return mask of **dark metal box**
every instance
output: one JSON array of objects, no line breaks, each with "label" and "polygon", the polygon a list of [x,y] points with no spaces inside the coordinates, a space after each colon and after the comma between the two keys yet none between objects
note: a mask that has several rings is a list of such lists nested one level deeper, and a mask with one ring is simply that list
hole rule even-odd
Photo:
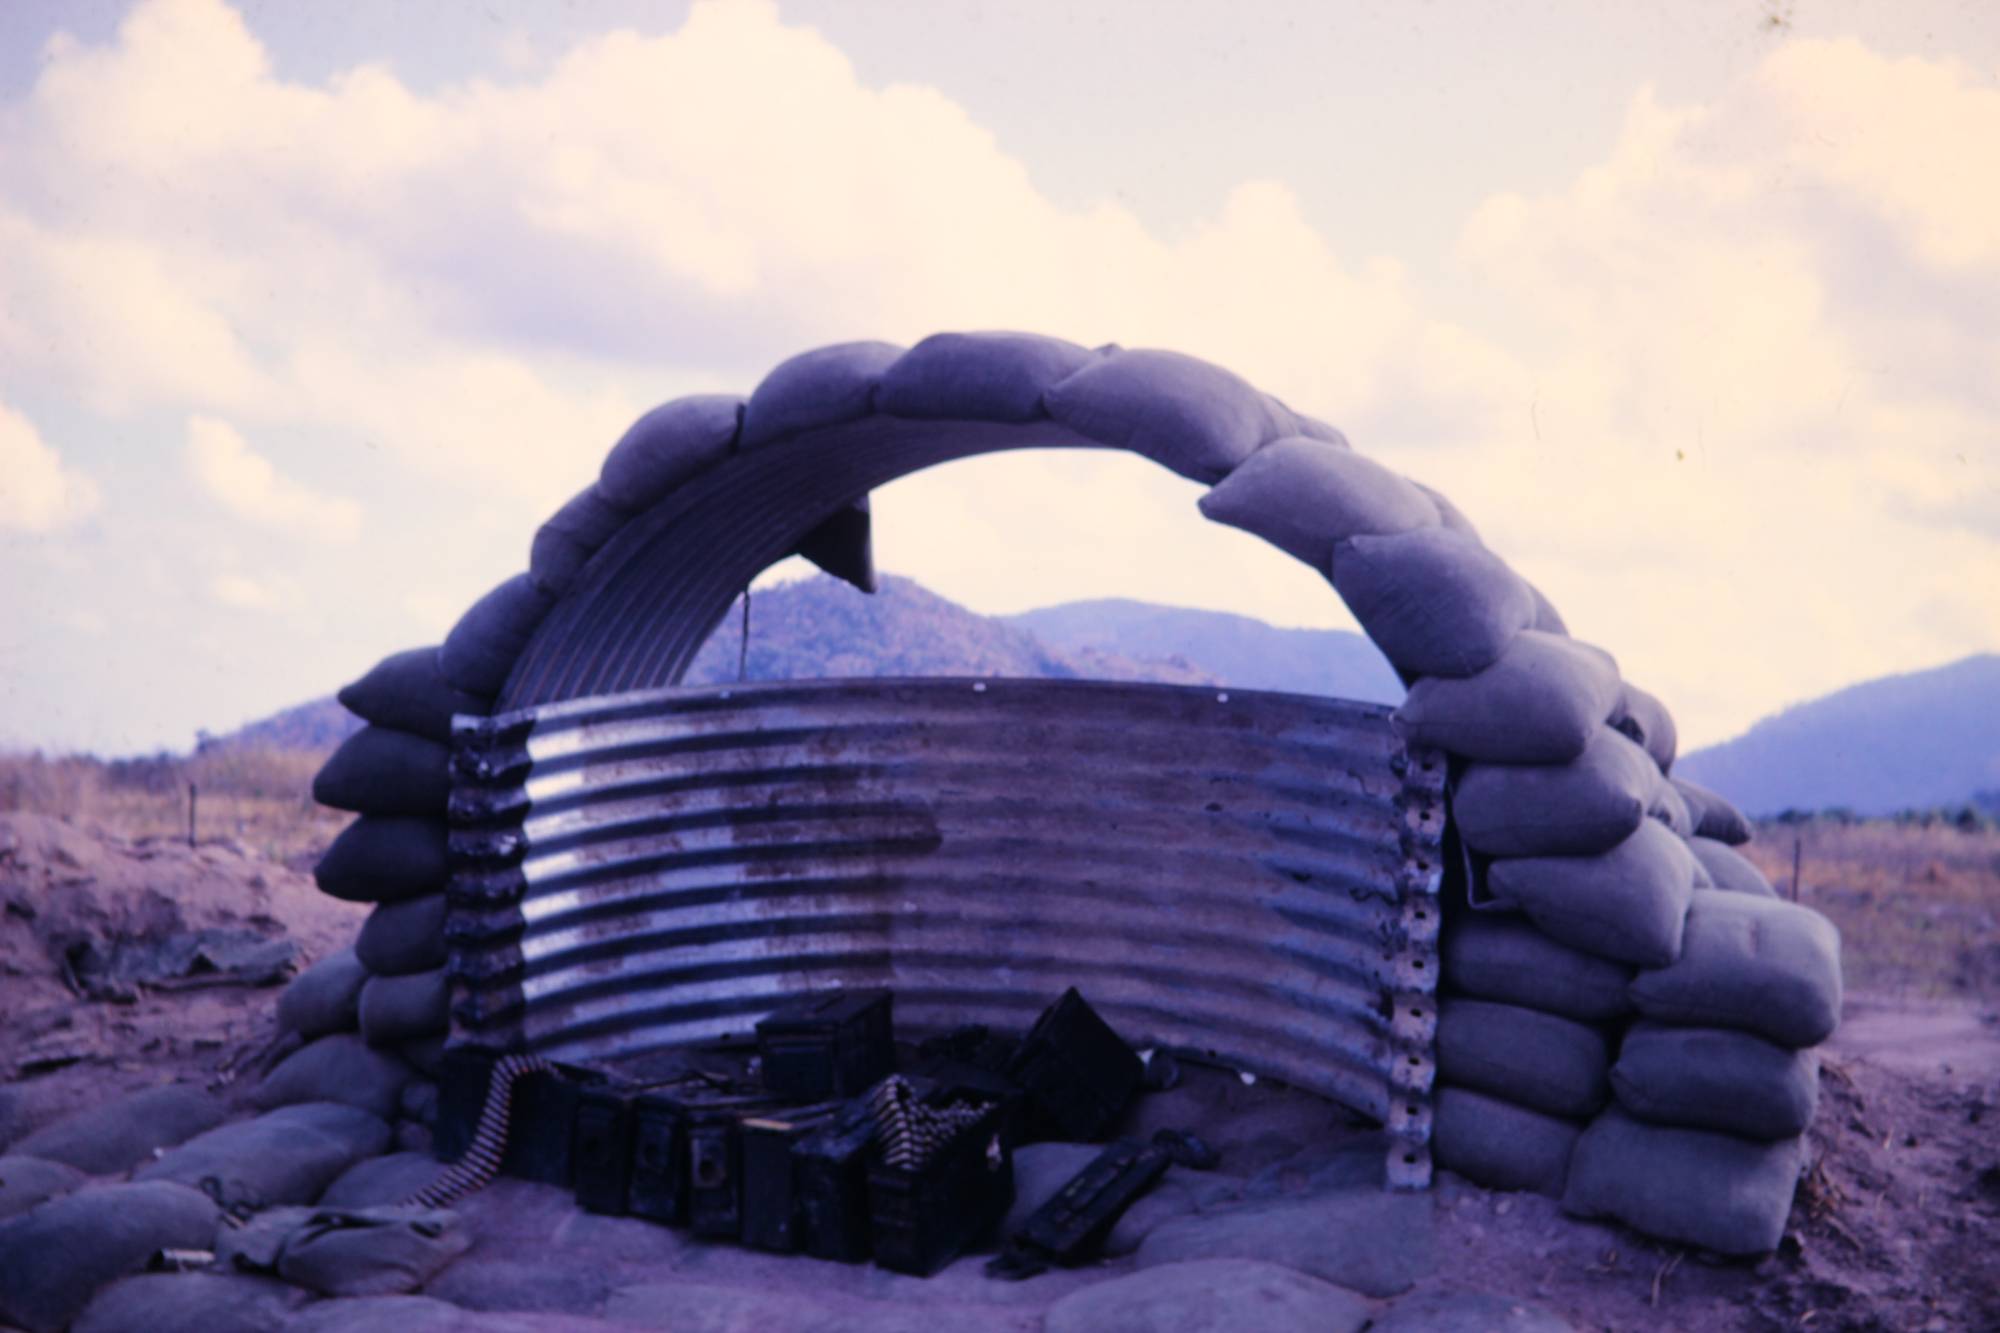
[{"label": "dark metal box", "polygon": [[1090,1141],[1108,1133],[1140,1087],[1145,1069],[1137,1054],[1072,987],[1040,1015],[1010,1062],[1007,1073],[1025,1090],[1036,1125],[1045,1137],[1071,1141]]},{"label": "dark metal box", "polygon": [[1000,1132],[998,1108],[990,1108],[913,1170],[875,1162],[868,1169],[869,1206],[874,1258],[884,1269],[928,1277],[990,1232],[1005,1214],[1014,1197],[1012,1150]]},{"label": "dark metal box", "polygon": [[834,991],[801,999],[772,1013],[756,1026],[764,1086],[777,1097],[794,1102],[819,1102],[858,1095],[891,1071],[894,1063],[891,993],[883,989]]}]

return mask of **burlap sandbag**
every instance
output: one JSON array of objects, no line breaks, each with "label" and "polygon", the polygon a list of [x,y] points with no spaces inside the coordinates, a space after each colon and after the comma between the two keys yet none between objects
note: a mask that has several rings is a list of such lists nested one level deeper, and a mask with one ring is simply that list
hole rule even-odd
[{"label": "burlap sandbag", "polygon": [[745,450],[762,447],[777,439],[805,431],[859,420],[874,411],[874,395],[884,372],[903,354],[903,348],[883,342],[857,341],[819,348],[794,356],[773,369],[753,391],[745,407],[738,446]]},{"label": "burlap sandbag", "polygon": [[1656,819],[1685,840],[1694,837],[1694,821],[1686,801],[1670,781],[1663,778],[1656,782],[1647,811],[1648,817]]},{"label": "burlap sandbag", "polygon": [[443,968],[401,976],[373,976],[361,989],[358,1014],[361,1034],[373,1046],[389,1046],[446,1031],[451,990]]},{"label": "burlap sandbag", "polygon": [[445,681],[456,689],[487,697],[497,696],[521,653],[552,605],[552,599],[523,572],[499,584],[471,606],[447,634],[440,651],[440,666]]},{"label": "burlap sandbag", "polygon": [[1557,942],[1521,917],[1488,913],[1465,913],[1452,918],[1441,940],[1442,982],[1450,988],[1477,998],[1536,1009],[1584,1022],[1609,1022],[1632,1012],[1628,988],[1634,970],[1623,964],[1597,957]]},{"label": "burlap sandbag", "polygon": [[723,459],[734,446],[744,408],[742,397],[720,395],[696,395],[671,401],[650,411],[631,426],[606,456],[597,486],[606,503],[635,513],[648,508],[690,478]]},{"label": "burlap sandbag", "polygon": [[1527,1190],[1554,1198],[1562,1197],[1571,1152],[1583,1128],[1579,1122],[1548,1115],[1468,1089],[1440,1086],[1434,1098],[1433,1145],[1437,1164],[1490,1189]]},{"label": "burlap sandbag", "polygon": [[1790,1050],[1751,1034],[1723,1029],[1676,1027],[1641,1021],[1627,1032],[1610,1075],[1617,1102],[1635,1117],[1649,1122],[1720,1131],[1766,1141],[1803,1134],[1817,1106],[1819,1058],[1815,1050]]},{"label": "burlap sandbag", "polygon": [[1832,923],[1818,913],[1797,904],[1719,889],[1696,895],[1687,919],[1684,944],[1675,962],[1639,972],[1630,990],[1636,1007],[1645,1016],[1676,1025],[1725,1027],[1756,1033],[1792,1049],[1816,1045],[1831,1035],[1838,1023],[1842,999],[1839,934]]},{"label": "burlap sandbag", "polygon": [[1437,1077],[1446,1084],[1482,1092],[1552,1115],[1582,1118],[1599,1109],[1608,1097],[1609,1053],[1605,1035],[1595,1027],[1532,1009],[1461,997],[1447,997],[1440,1000],[1437,1025]]},{"label": "burlap sandbag", "polygon": [[448,828],[443,818],[362,815],[337,836],[315,868],[315,880],[322,891],[342,900],[361,902],[399,901],[442,890],[448,877]]},{"label": "burlap sandbag", "polygon": [[1613,1218],[1651,1236],[1729,1255],[1755,1255],[1775,1249],[1782,1235],[1804,1159],[1803,1144],[1796,1138],[1765,1144],[1714,1132],[1643,1124],[1613,1107],[1598,1117],[1581,1136],[1572,1155],[1562,1207],[1574,1216]]},{"label": "burlap sandbag", "polygon": [[358,1021],[359,994],[370,973],[353,948],[345,948],[326,955],[295,977],[280,994],[276,1011],[280,1029],[296,1033],[309,1040],[328,1033],[354,1030]]},{"label": "burlap sandbag", "polygon": [[1643,821],[1660,776],[1643,750],[1612,729],[1600,725],[1580,756],[1566,764],[1468,764],[1455,784],[1452,805],[1457,827],[1467,846],[1482,854],[1507,857],[1586,856],[1610,851],[1632,835]]},{"label": "burlap sandbag", "polygon": [[403,731],[371,724],[346,739],[314,777],[312,793],[317,803],[336,809],[379,815],[436,815],[445,812],[451,787],[450,750],[445,744]]},{"label": "burlap sandbag", "polygon": [[1044,404],[1052,419],[1090,439],[1138,453],[1198,482],[1215,483],[1239,466],[1257,447],[1292,432],[1296,423],[1269,398],[1231,372],[1184,354],[1161,350],[1112,350],[1046,391]]},{"label": "burlap sandbag", "polygon": [[1670,779],[1688,805],[1698,836],[1711,838],[1730,846],[1739,846],[1752,840],[1753,831],[1746,817],[1727,799],[1707,788],[1681,777]]},{"label": "burlap sandbag", "polygon": [[1613,718],[1613,725],[1643,746],[1653,758],[1663,774],[1669,771],[1676,755],[1677,730],[1671,715],[1659,698],[1627,682],[1624,686],[1622,701]]},{"label": "burlap sandbag", "polygon": [[397,976],[427,971],[443,965],[447,951],[444,929],[449,907],[442,892],[376,906],[361,928],[353,947],[355,955],[371,974]]},{"label": "burlap sandbag", "polygon": [[1043,396],[1047,391],[1094,360],[1096,354],[1079,345],[1041,335],[1005,332],[937,333],[920,341],[884,371],[875,399],[876,410],[902,418],[1027,422],[1044,417]]},{"label": "burlap sandbag", "polygon": [[560,597],[570,588],[588,560],[634,516],[632,511],[608,502],[595,484],[577,493],[540,527],[532,540],[528,574],[537,587],[552,597]]},{"label": "burlap sandbag", "polygon": [[1576,759],[1601,730],[1621,698],[1616,662],[1604,651],[1557,634],[1531,629],[1517,635],[1494,664],[1467,678],[1429,677],[1415,681],[1393,718],[1400,733],[1414,744],[1432,745],[1468,759],[1509,764],[1560,764]]},{"label": "burlap sandbag", "polygon": [[1488,890],[1498,903],[1522,909],[1539,928],[1560,941],[1599,956],[1644,967],[1662,967],[1681,955],[1683,928],[1693,894],[1694,861],[1685,843],[1657,821],[1642,820],[1638,830],[1612,850],[1595,856],[1499,859],[1487,871]]},{"label": "burlap sandbag", "polygon": [[489,711],[490,699],[452,687],[443,678],[438,647],[425,647],[392,654],[338,694],[339,703],[367,722],[441,742],[451,741],[450,723],[453,715],[484,715]]},{"label": "burlap sandbag", "polygon": [[1408,481],[1376,463],[1337,445],[1298,436],[1273,441],[1255,452],[1199,500],[1199,508],[1206,518],[1253,533],[1315,568],[1328,569],[1336,543],[1357,535],[1387,535],[1440,524],[1434,503]]},{"label": "burlap sandbag", "polygon": [[1470,677],[1493,665],[1532,619],[1535,608],[1526,584],[1495,556],[1468,538],[1441,526],[1381,537],[1357,537],[1338,544],[1333,559],[1332,582],[1367,634],[1397,669],[1412,675]]},{"label": "burlap sandbag", "polygon": [[1766,898],[1778,898],[1778,893],[1758,868],[1722,841],[1699,836],[1689,839],[1690,848],[1716,887]]}]

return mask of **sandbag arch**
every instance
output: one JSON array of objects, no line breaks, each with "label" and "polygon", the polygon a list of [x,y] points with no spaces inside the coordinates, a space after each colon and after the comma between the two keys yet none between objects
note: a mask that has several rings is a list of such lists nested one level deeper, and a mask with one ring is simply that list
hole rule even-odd
[{"label": "sandbag arch", "polygon": [[[447,675],[506,709],[595,694],[676,684],[729,604],[757,573],[796,550],[807,535],[887,482],[954,459],[1024,448],[1117,448],[1146,457],[1192,480],[1214,486],[1268,445],[1283,444],[1296,470],[1313,473],[1340,451],[1368,470],[1369,495],[1350,507],[1347,531],[1331,523],[1324,540],[1395,536],[1424,526],[1445,532],[1446,561],[1480,562],[1486,582],[1513,581],[1493,617],[1520,622],[1486,633],[1498,648],[1518,628],[1564,633],[1561,618],[1541,594],[1506,571],[1451,502],[1354,456],[1341,432],[1291,409],[1224,370],[1173,352],[1084,347],[1023,334],[943,334],[906,351],[881,343],[840,344],[806,353],[779,366],[748,398],[700,397],[673,401],[642,418],[612,450],[598,482],[574,498],[537,536],[529,571],[489,593],[488,615],[470,614],[461,643],[446,639]],[[495,661],[471,641],[532,621],[536,627],[500,680]],[[1454,674],[1471,675],[1498,654],[1471,649],[1455,665]],[[1279,536],[1274,543],[1329,575],[1328,568]],[[1272,540],[1270,527],[1234,519],[1225,507],[1218,516]],[[1430,664],[1394,661],[1408,682]],[[1320,478],[1330,490],[1345,478]]]},{"label": "sandbag arch", "polygon": [[[749,578],[884,481],[952,458],[1021,447],[1124,447],[1211,487],[1203,512],[1293,548],[1341,549],[1339,560],[1313,559],[1412,689],[1399,718],[1413,734],[1456,755],[1468,781],[1540,764],[1558,788],[1597,749],[1638,755],[1648,775],[1627,784],[1642,801],[1639,821],[1673,844],[1684,882],[1662,889],[1652,939],[1589,941],[1624,966],[1660,966],[1675,957],[1698,868],[1680,844],[1700,831],[1738,842],[1748,831],[1725,801],[1665,777],[1673,756],[1672,720],[1652,696],[1622,683],[1607,654],[1571,646],[1555,610],[1493,555],[1446,499],[1357,459],[1337,430],[1298,414],[1230,373],[1173,352],[1096,349],[1020,334],[943,334],[905,350],[878,343],[841,344],[784,362],[747,397],[681,399],[646,415],[610,452],[600,477],[537,531],[528,569],[481,598],[435,652],[400,655],[342,695],[371,724],[437,731],[440,718],[677,682],[699,645]],[[362,986],[360,1026],[369,1039],[430,1038],[448,996],[443,968],[417,975],[375,975]],[[445,823],[439,810],[425,822],[438,856],[397,880],[381,911],[418,915],[409,903],[435,891]],[[1322,521],[1260,509],[1257,494],[1304,479],[1330,504]],[[1540,853],[1588,860],[1595,850],[1556,844],[1569,834],[1534,826],[1505,853],[1531,861]],[[1556,1192],[1581,1121],[1571,1121],[1537,1179],[1502,1181]],[[320,871],[328,892],[360,898],[353,862],[337,842]],[[1529,743],[1474,716],[1498,698],[1532,715]],[[1418,498],[1419,520],[1374,521],[1385,491]],[[1537,926],[1576,940],[1575,925],[1520,903]],[[1484,821],[1507,841],[1517,812],[1500,801]],[[1566,1115],[1590,1117],[1605,1101],[1600,1090]],[[423,695],[420,720],[390,704]],[[366,773],[365,754],[344,766],[349,779]],[[1452,1162],[1442,1119],[1439,1150]]]}]

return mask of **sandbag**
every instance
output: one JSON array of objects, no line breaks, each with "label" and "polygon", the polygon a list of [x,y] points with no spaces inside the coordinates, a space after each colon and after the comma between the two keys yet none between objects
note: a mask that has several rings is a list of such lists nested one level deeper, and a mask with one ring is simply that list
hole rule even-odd
[{"label": "sandbag", "polygon": [[1648,817],[1655,819],[1685,840],[1694,837],[1694,825],[1691,813],[1684,799],[1668,780],[1661,780],[1655,783],[1647,811]]},{"label": "sandbag", "polygon": [[1565,764],[1468,764],[1455,784],[1451,807],[1461,837],[1472,850],[1491,856],[1584,856],[1607,852],[1631,836],[1645,819],[1648,804],[1661,779],[1646,754],[1620,734],[1601,725],[1579,757]]},{"label": "sandbag", "polygon": [[1475,543],[1481,542],[1477,529],[1458,507],[1440,492],[1424,483],[1413,483],[1431,500],[1438,510],[1442,526],[1467,538]]},{"label": "sandbag", "polygon": [[1270,400],[1230,371],[1176,352],[1146,349],[1114,352],[1097,359],[1044,393],[1044,405],[1053,419],[1088,438],[1149,457],[1185,477],[1214,484],[1238,466],[1259,446],[1284,434],[1292,422],[1280,420]]},{"label": "sandbag", "polygon": [[1332,572],[1334,585],[1367,634],[1396,668],[1410,674],[1469,677],[1493,665],[1532,618],[1533,608],[1526,584],[1495,556],[1463,536],[1444,528],[1427,528],[1390,536],[1353,538],[1336,546]]},{"label": "sandbag", "polygon": [[327,1187],[319,1199],[320,1206],[347,1208],[391,1204],[407,1198],[435,1181],[443,1169],[435,1158],[425,1153],[401,1152],[359,1161]]},{"label": "sandbag", "polygon": [[58,1333],[82,1311],[98,1288],[123,1275],[138,1271],[152,1254],[163,1248],[207,1249],[221,1220],[217,1206],[198,1190],[165,1181],[102,1185],[84,1188],[0,1224],[0,1324],[11,1324],[34,1333]]},{"label": "sandbag", "polygon": [[312,1298],[309,1293],[274,1279],[247,1275],[197,1271],[145,1273],[123,1278],[100,1290],[73,1325],[70,1333],[258,1333],[274,1333],[288,1327],[289,1315]]},{"label": "sandbag", "polygon": [[68,1193],[87,1182],[88,1177],[83,1171],[62,1162],[34,1156],[9,1154],[0,1156],[0,1221],[19,1215],[51,1199]]},{"label": "sandbag", "polygon": [[1320,571],[1329,569],[1336,542],[1359,535],[1386,535],[1439,525],[1436,506],[1412,483],[1374,462],[1337,445],[1296,436],[1276,440],[1258,449],[1201,498],[1197,505],[1205,518],[1253,533]]},{"label": "sandbag", "polygon": [[442,968],[431,971],[407,975],[372,977],[361,990],[358,1020],[363,1037],[371,1045],[386,1046],[446,1031],[451,987]]},{"label": "sandbag", "polygon": [[1663,774],[1670,770],[1676,754],[1677,731],[1670,713],[1658,698],[1628,682],[1624,686],[1623,696],[1611,724],[1645,748]]},{"label": "sandbag", "polygon": [[312,792],[315,802],[335,809],[379,815],[436,815],[445,813],[451,788],[450,751],[445,744],[407,732],[371,725],[349,736],[314,777]]},{"label": "sandbag", "polygon": [[456,689],[489,697],[498,696],[516,662],[553,603],[548,594],[536,586],[525,572],[503,581],[474,603],[452,628],[440,650],[440,667],[445,681]]},{"label": "sandbag", "polygon": [[1274,438],[1297,436],[1334,445],[1343,449],[1350,449],[1351,445],[1344,433],[1332,425],[1291,408],[1273,395],[1265,394],[1269,409],[1280,426]]},{"label": "sandbag", "polygon": [[246,1226],[218,1237],[217,1264],[237,1272],[275,1274],[287,1282],[333,1297],[384,1295],[416,1289],[467,1249],[472,1242],[454,1211],[393,1204],[358,1207],[289,1207],[263,1212]]},{"label": "sandbag", "polygon": [[746,451],[806,430],[848,423],[868,416],[874,409],[874,397],[883,374],[903,353],[904,349],[884,342],[858,341],[822,347],[792,357],[773,369],[751,394],[744,411],[738,446]]},{"label": "sandbag", "polygon": [[385,658],[360,679],[340,690],[337,697],[344,708],[367,722],[447,744],[451,739],[450,721],[455,714],[485,716],[490,710],[491,699],[455,688],[444,681],[437,647],[410,649]]},{"label": "sandbag", "polygon": [[611,449],[601,469],[597,490],[608,505],[634,513],[647,509],[691,477],[723,459],[735,445],[745,401],[738,396],[694,395],[663,404],[638,419]]},{"label": "sandbag", "polygon": [[1562,1206],[1570,1214],[1584,1218],[1611,1217],[1651,1236],[1729,1255],[1753,1255],[1772,1251],[1781,1239],[1804,1160],[1803,1144],[1799,1138],[1764,1144],[1710,1131],[1647,1125],[1613,1108],[1600,1115],[1581,1136],[1572,1155]]},{"label": "sandbag", "polygon": [[1683,931],[1693,893],[1693,856],[1683,841],[1655,821],[1643,820],[1631,836],[1610,851],[1595,856],[1518,858],[1493,861],[1487,871],[1487,886],[1499,904],[1520,908],[1543,931],[1564,943],[1599,956],[1644,967],[1662,967],[1681,955]]},{"label": "sandbag", "polygon": [[185,1084],[169,1084],[139,1090],[86,1105],[25,1137],[10,1149],[10,1153],[57,1162],[96,1175],[121,1174],[162,1148],[170,1147],[221,1122],[225,1109],[215,1096],[199,1087]]},{"label": "sandbag", "polygon": [[561,596],[569,589],[588,560],[634,516],[632,511],[608,502],[595,484],[577,493],[538,529],[531,543],[528,574],[533,583],[552,598]]},{"label": "sandbag", "polygon": [[1727,799],[1707,788],[1679,776],[1669,779],[1686,801],[1695,824],[1696,835],[1718,841],[1733,847],[1752,841],[1753,831],[1747,818]]},{"label": "sandbag", "polygon": [[1649,1122],[1720,1131],[1768,1142],[1803,1134],[1817,1106],[1819,1059],[1815,1050],[1790,1050],[1748,1033],[1721,1029],[1676,1027],[1641,1021],[1627,1032],[1610,1076],[1617,1103],[1635,1117]]},{"label": "sandbag", "polygon": [[416,1072],[428,1078],[438,1078],[442,1071],[446,1038],[443,1033],[400,1043],[397,1048],[398,1053]]},{"label": "sandbag", "polygon": [[1793,1049],[1818,1044],[1832,1034],[1839,1020],[1842,997],[1839,933],[1828,919],[1798,904],[1718,889],[1695,896],[1687,921],[1685,941],[1676,961],[1638,973],[1630,989],[1636,1008],[1645,1016],[1677,1025],[1722,1027],[1754,1032]]},{"label": "sandbag", "polygon": [[1615,1021],[1632,1011],[1628,988],[1634,970],[1622,964],[1588,954],[1557,942],[1520,917],[1481,913],[1455,915],[1441,939],[1442,983],[1475,998],[1532,1008],[1588,1023]]},{"label": "sandbag", "polygon": [[1711,880],[1714,887],[1776,900],[1780,895],[1756,866],[1727,845],[1715,839],[1699,836],[1689,839],[1690,849]]},{"label": "sandbag", "polygon": [[1445,997],[1439,1001],[1436,1040],[1438,1078],[1446,1084],[1481,1092],[1554,1116],[1585,1117],[1607,1101],[1609,1052],[1605,1036],[1598,1028],[1537,1010],[1462,997]]},{"label": "sandbag", "polygon": [[323,892],[346,901],[367,902],[399,901],[442,890],[449,876],[448,829],[443,818],[362,815],[339,834],[315,867],[315,881]]},{"label": "sandbag", "polygon": [[354,1030],[358,1022],[359,993],[370,971],[358,958],[356,949],[349,947],[325,955],[291,981],[280,995],[276,1013],[279,1027],[309,1040],[330,1033]]},{"label": "sandbag", "polygon": [[1043,398],[1045,392],[1095,359],[1095,354],[1079,345],[1040,335],[1006,332],[937,333],[919,342],[884,371],[875,399],[876,410],[901,418],[1028,422],[1044,417]]},{"label": "sandbag", "polygon": [[1600,732],[1621,697],[1616,662],[1599,648],[1535,628],[1518,633],[1492,665],[1467,678],[1429,677],[1415,681],[1393,718],[1399,733],[1414,744],[1437,746],[1464,758],[1510,764],[1561,764],[1577,758]]},{"label": "sandbag", "polygon": [[1439,1087],[1435,1094],[1432,1144],[1437,1164],[1490,1189],[1525,1190],[1555,1198],[1562,1196],[1570,1155],[1583,1127],[1578,1122],[1537,1112],[1463,1087]]},{"label": "sandbag", "polygon": [[1563,636],[1568,635],[1568,628],[1563,618],[1546,596],[1536,586],[1529,584],[1529,590],[1535,605],[1535,614],[1530,627],[1541,632]]},{"label": "sandbag", "polygon": [[252,1104],[264,1109],[310,1102],[338,1102],[359,1108],[385,1120],[397,1113],[401,1088],[413,1075],[407,1064],[392,1053],[368,1046],[357,1034],[340,1034],[313,1041],[278,1064],[260,1083],[251,1096]]},{"label": "sandbag", "polygon": [[134,1173],[137,1180],[166,1180],[200,1188],[228,1209],[310,1202],[358,1160],[380,1154],[390,1141],[390,1126],[381,1118],[357,1107],[326,1101],[285,1106],[253,1119],[222,1125],[182,1144]]},{"label": "sandbag", "polygon": [[1697,856],[1694,860],[1694,888],[1698,891],[1714,889],[1718,886],[1706,867]]},{"label": "sandbag", "polygon": [[448,911],[446,894],[436,893],[378,905],[367,917],[352,948],[355,955],[369,972],[383,976],[399,976],[426,971],[443,966],[447,951],[444,929]]}]

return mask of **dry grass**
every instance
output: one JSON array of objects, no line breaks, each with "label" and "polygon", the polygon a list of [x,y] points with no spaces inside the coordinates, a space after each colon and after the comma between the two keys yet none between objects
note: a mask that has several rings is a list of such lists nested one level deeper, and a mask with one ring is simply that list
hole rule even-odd
[{"label": "dry grass", "polygon": [[1786,897],[1791,894],[1795,844],[1799,868],[1799,900],[1829,916],[1841,930],[1846,978],[1850,988],[1932,997],[2000,998],[2000,830],[1980,819],[1919,818],[1860,820],[1825,817],[1760,824],[1756,841],[1741,849]]},{"label": "dry grass", "polygon": [[194,790],[195,835],[202,841],[233,838],[272,860],[294,865],[310,864],[350,817],[318,806],[310,798],[311,779],[327,756],[317,751],[224,746],[183,757],[166,755],[111,762],[83,756],[48,757],[38,754],[0,754],[0,810],[52,815],[128,839],[189,836],[190,788]]},{"label": "dry grass", "polygon": [[[2000,828],[1974,816],[1861,820],[1831,815],[1762,822],[1756,840],[1742,849],[1781,892],[1790,895],[1795,841],[1800,863],[1800,899],[1830,917],[1842,931],[1847,981],[1852,988],[1929,997],[1957,996],[2000,999]],[[226,745],[185,757],[165,756],[109,762],[92,758],[0,754],[0,809],[56,815],[127,838],[187,836],[189,785],[198,788],[197,827],[201,839],[234,838],[272,859],[303,868],[312,862],[349,818],[312,803],[310,781],[326,756],[323,751]]]}]

